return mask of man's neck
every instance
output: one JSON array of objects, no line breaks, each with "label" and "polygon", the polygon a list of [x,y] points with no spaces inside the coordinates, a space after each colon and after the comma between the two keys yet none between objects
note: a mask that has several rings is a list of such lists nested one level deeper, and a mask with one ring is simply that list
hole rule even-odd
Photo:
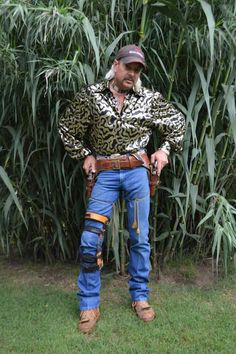
[{"label": "man's neck", "polygon": [[114,91],[120,94],[123,94],[124,95],[128,93],[130,91],[128,90],[120,89],[115,83],[114,81],[111,81],[110,86]]}]

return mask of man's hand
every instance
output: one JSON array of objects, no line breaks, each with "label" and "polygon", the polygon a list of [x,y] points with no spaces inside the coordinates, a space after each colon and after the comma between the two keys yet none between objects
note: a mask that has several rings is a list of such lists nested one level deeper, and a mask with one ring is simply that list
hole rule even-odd
[{"label": "man's hand", "polygon": [[87,176],[90,173],[88,172],[96,173],[96,158],[95,160],[94,156],[90,155],[88,156],[84,159],[83,168]]},{"label": "man's hand", "polygon": [[168,155],[162,150],[157,150],[156,152],[151,155],[151,164],[154,164],[156,160],[157,162],[157,174],[160,176],[162,169],[169,163],[168,159]]}]

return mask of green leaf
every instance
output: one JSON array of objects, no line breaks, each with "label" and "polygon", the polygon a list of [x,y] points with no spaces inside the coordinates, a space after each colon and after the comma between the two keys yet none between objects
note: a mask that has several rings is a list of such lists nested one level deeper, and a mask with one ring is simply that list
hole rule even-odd
[{"label": "green leaf", "polygon": [[182,26],[186,26],[186,21],[181,11],[177,8],[178,2],[175,0],[161,0],[151,5],[154,7],[157,7],[159,12],[163,14],[174,21],[174,22],[178,24],[181,23]]},{"label": "green leaf", "polygon": [[236,116],[235,97],[235,86],[231,85],[229,86],[223,85],[224,90],[225,94],[225,100],[228,113],[230,120],[233,138],[236,146]]},{"label": "green leaf", "polygon": [[0,166],[0,176],[3,181],[5,185],[8,189],[13,200],[18,210],[25,225],[27,228],[27,224],[26,223],[23,215],[22,208],[19,201],[16,193],[13,186],[11,181],[7,174],[3,168],[4,167]]},{"label": "green leaf", "polygon": [[210,184],[210,189],[212,193],[214,190],[215,171],[215,146],[214,139],[212,138],[206,137],[205,144],[206,142],[206,150],[207,160],[208,166],[207,164],[209,178]]},{"label": "green leaf", "polygon": [[95,35],[94,30],[89,20],[85,17],[83,20],[83,27],[87,36],[90,41],[94,51],[96,60],[96,70],[98,74],[100,67],[100,63],[99,50],[97,44],[96,36]]},{"label": "green leaf", "polygon": [[211,60],[213,60],[214,52],[214,40],[215,22],[214,17],[212,11],[211,5],[205,1],[203,0],[197,0],[199,1],[206,16],[208,25],[209,33],[210,44]]},{"label": "green leaf", "polygon": [[198,223],[197,228],[198,228],[208,220],[214,215],[214,210],[212,209],[210,209],[203,219]]}]

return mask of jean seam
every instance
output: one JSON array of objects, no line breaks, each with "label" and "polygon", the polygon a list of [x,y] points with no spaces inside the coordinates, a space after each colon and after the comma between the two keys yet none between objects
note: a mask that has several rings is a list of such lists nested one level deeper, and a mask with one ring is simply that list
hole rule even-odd
[{"label": "jean seam", "polygon": [[115,204],[109,201],[106,201],[98,199],[92,197],[92,198],[89,199],[92,201],[98,202],[103,204],[108,205],[113,204],[111,205]]}]

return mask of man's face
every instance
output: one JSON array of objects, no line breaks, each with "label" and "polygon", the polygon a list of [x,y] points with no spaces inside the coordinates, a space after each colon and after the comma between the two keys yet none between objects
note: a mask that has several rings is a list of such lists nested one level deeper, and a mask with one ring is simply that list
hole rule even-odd
[{"label": "man's face", "polygon": [[136,83],[140,76],[141,72],[143,68],[142,64],[133,62],[134,63],[125,64],[123,63],[121,58],[121,60],[115,60],[113,64],[113,67],[115,71],[115,75],[114,80],[115,83],[118,88],[124,90],[130,90]]}]

